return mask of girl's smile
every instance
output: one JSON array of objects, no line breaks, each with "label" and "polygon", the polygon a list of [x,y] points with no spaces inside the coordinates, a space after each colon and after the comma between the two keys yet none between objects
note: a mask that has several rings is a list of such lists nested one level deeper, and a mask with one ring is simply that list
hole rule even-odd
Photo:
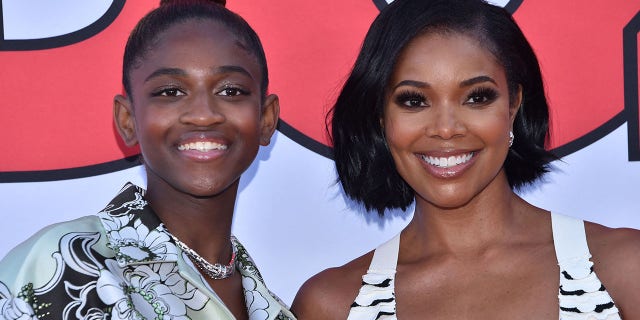
[{"label": "girl's smile", "polygon": [[273,96],[263,97],[261,85],[262,73],[256,58],[220,23],[207,20],[189,20],[171,27],[158,36],[157,43],[147,51],[143,59],[130,73],[132,87],[129,99],[117,98],[129,111],[131,130],[132,144],[139,143],[148,174],[149,190],[156,190],[156,185],[194,196],[205,197],[217,195],[236,185],[240,176],[254,160],[260,145],[267,144],[277,120],[277,98]]}]

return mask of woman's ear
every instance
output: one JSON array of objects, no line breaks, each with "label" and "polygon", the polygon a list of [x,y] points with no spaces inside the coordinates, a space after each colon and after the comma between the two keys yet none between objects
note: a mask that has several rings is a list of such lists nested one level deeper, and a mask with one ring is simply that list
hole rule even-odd
[{"label": "woman's ear", "polygon": [[522,106],[524,100],[523,99],[523,90],[522,85],[519,84],[517,90],[515,97],[514,95],[514,100],[511,104],[509,110],[509,116],[512,124],[513,124],[515,117],[519,110]]},{"label": "woman's ear", "polygon": [[266,146],[270,144],[271,138],[276,129],[279,117],[279,113],[280,109],[279,104],[279,100],[278,96],[274,94],[269,94],[266,98],[264,103],[262,107],[262,112],[260,122],[260,143],[262,146]]},{"label": "woman's ear", "polygon": [[114,103],[113,112],[115,125],[121,137],[127,146],[131,147],[138,143],[136,133],[134,112],[132,104],[130,100],[122,95],[118,95],[114,97]]}]

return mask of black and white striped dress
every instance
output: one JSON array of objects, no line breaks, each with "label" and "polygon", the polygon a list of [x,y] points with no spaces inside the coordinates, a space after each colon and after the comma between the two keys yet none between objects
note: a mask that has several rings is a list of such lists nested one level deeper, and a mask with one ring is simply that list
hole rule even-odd
[{"label": "black and white striped dress", "polygon": [[[583,220],[557,214],[552,214],[552,223],[554,243],[560,271],[559,294],[559,320],[610,320],[621,319],[618,310],[613,301],[593,270],[593,264],[590,260],[591,256],[587,244]],[[367,272],[363,277],[363,283],[358,295],[351,307],[348,320],[396,319],[396,310],[394,285],[400,238],[399,234],[376,249],[370,266]]]}]

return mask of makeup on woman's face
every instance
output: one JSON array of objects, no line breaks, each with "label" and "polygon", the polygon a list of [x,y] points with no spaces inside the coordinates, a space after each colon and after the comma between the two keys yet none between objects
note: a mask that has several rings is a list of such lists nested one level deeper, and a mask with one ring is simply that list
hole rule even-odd
[{"label": "makeup on woman's face", "polygon": [[509,94],[504,69],[491,53],[472,38],[458,33],[430,33],[416,37],[410,42],[400,55],[390,81],[382,120],[388,145],[399,173],[415,191],[418,201],[425,201],[441,207],[457,207],[465,204],[492,184],[501,171],[508,149],[509,133],[513,119],[509,101]]}]

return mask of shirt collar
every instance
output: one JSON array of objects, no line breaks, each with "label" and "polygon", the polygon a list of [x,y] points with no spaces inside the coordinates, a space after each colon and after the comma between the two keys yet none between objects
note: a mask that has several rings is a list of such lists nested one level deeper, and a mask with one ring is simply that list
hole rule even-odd
[{"label": "shirt collar", "polygon": [[115,252],[115,258],[120,266],[132,264],[144,264],[156,262],[176,262],[178,258],[178,249],[171,241],[166,229],[155,213],[144,198],[145,190],[131,183],[127,183],[116,196],[98,215],[104,227],[108,243],[108,247]]}]

